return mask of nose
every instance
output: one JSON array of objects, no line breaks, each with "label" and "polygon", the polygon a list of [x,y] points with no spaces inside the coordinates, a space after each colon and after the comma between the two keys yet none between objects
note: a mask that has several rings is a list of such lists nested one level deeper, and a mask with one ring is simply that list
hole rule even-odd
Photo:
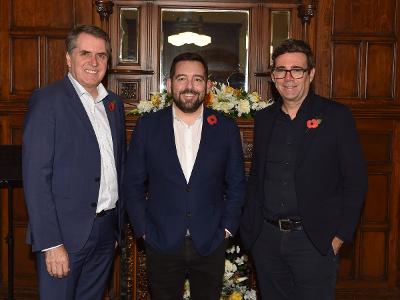
[{"label": "nose", "polygon": [[98,64],[97,58],[96,55],[92,55],[90,59],[90,62],[92,66],[97,66]]},{"label": "nose", "polygon": [[284,79],[286,80],[290,80],[294,79],[294,78],[291,73],[291,70],[285,70],[285,75]]}]

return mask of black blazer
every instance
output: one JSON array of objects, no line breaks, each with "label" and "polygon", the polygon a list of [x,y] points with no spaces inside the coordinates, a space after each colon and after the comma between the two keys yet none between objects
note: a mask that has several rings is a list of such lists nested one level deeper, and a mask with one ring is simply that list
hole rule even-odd
[{"label": "black blazer", "polygon": [[[239,227],[241,210],[245,199],[245,182],[243,156],[239,129],[233,120],[215,111],[204,108],[202,133],[198,151],[189,182],[187,183],[181,168],[177,154],[174,135],[172,109],[170,107],[143,117],[139,120],[133,134],[128,153],[124,176],[124,198],[129,216],[136,236],[140,237],[145,234],[147,243],[157,250],[164,252],[174,251],[183,245],[186,229],[190,230],[195,247],[201,255],[207,255],[217,248],[224,239],[227,228],[233,235]],[[209,118],[215,118],[216,124],[210,124]]]},{"label": "black blazer", "polygon": [[[310,91],[305,101],[310,101],[310,108],[307,112],[307,119],[318,119],[322,120],[317,128],[308,128],[304,123],[304,137],[298,149],[295,173],[295,185],[299,211],[303,221],[304,229],[315,246],[324,254],[330,249],[333,237],[337,236],[345,241],[351,241],[358,223],[367,188],[367,178],[366,165],[364,161],[354,120],[349,109],[342,104],[322,98]],[[241,222],[241,238],[244,245],[247,249],[251,249],[262,228],[263,221],[262,208],[264,201],[264,180],[267,149],[274,122],[281,106],[279,101],[259,112],[255,118],[253,158],[245,206]]]}]

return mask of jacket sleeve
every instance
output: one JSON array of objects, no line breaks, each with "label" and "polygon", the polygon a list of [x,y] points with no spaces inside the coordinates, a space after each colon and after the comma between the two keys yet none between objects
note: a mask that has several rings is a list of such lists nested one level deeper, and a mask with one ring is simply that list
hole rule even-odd
[{"label": "jacket sleeve", "polygon": [[145,129],[140,119],[136,125],[135,129],[133,132],[127,155],[127,159],[125,164],[123,184],[123,196],[125,203],[125,207],[133,227],[134,233],[138,238],[145,234],[146,212],[146,199],[145,195],[146,191],[147,170],[146,163],[146,157],[145,146],[146,142]]},{"label": "jacket sleeve", "polygon": [[53,161],[55,148],[56,128],[56,122],[52,105],[51,100],[37,92],[34,92],[29,102],[29,109],[25,120],[23,136],[23,151],[22,156],[24,189],[29,218],[29,225],[30,235],[27,240],[32,244],[33,251],[37,251],[55,246],[63,243],[60,230],[52,190],[53,168]]},{"label": "jacket sleeve", "polygon": [[356,128],[355,123],[350,111],[346,108],[339,124],[338,144],[339,158],[339,167],[342,179],[342,204],[341,219],[339,220],[336,235],[344,241],[352,241],[360,216],[367,190],[367,175],[366,164],[363,155]]},{"label": "jacket sleeve", "polygon": [[243,153],[239,129],[236,124],[232,124],[231,131],[229,134],[229,154],[227,158],[227,164],[225,176],[226,188],[226,197],[224,213],[222,220],[222,224],[231,234],[235,234],[239,226],[240,220],[241,210],[244,203],[245,191],[245,183],[244,166]]}]

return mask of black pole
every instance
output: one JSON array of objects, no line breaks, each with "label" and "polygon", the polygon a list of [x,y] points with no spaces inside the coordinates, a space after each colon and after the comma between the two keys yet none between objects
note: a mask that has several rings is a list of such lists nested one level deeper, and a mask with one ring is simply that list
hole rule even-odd
[{"label": "black pole", "polygon": [[14,300],[14,247],[13,224],[13,189],[12,184],[9,183],[8,186],[8,239],[7,237],[8,245],[8,300]]}]

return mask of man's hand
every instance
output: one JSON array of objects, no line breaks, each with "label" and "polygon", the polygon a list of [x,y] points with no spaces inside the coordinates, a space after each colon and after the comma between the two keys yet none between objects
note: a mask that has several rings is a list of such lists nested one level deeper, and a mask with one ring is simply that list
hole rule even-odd
[{"label": "man's hand", "polygon": [[332,241],[332,248],[334,252],[335,255],[337,255],[343,243],[343,241],[339,238],[335,236]]},{"label": "man's hand", "polygon": [[67,276],[70,270],[69,265],[69,261],[68,254],[64,246],[62,244],[61,246],[48,250],[44,252],[47,270],[50,276],[58,278],[62,278]]}]

